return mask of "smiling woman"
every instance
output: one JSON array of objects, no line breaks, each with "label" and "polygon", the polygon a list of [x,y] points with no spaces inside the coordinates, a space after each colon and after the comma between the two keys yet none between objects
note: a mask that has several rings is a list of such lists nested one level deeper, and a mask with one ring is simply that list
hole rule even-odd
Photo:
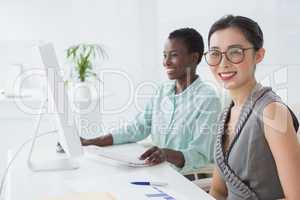
[{"label": "smiling woman", "polygon": [[204,47],[202,38],[196,30],[189,28],[185,28],[187,29],[182,29],[176,30],[170,34],[165,44],[164,49],[164,53],[163,51],[164,57],[163,63],[166,72],[170,80],[176,80],[176,92],[178,93],[182,91],[186,88],[188,84],[194,81],[198,76],[196,73],[196,67],[200,62],[202,58]]},{"label": "smiling woman", "polygon": [[176,169],[183,173],[190,172],[212,162],[212,155],[215,138],[214,134],[216,130],[214,124],[218,117],[221,105],[216,92],[210,85],[202,81],[196,73],[197,66],[201,60],[204,46],[202,37],[195,29],[189,28],[183,28],[174,31],[169,34],[164,47],[164,56],[163,65],[170,81],[161,85],[155,94],[142,112],[136,116],[135,120],[129,124],[113,131],[109,134],[93,139],[82,139],[83,145],[93,145],[104,146],[108,145],[135,142],[142,140],[151,135],[152,141],[155,146],[144,152],[140,157],[146,164],[155,165],[167,160]]},{"label": "smiling woman", "polygon": [[265,52],[263,45],[263,34],[258,24],[249,18],[229,15],[222,18],[213,24],[209,32],[209,50],[205,54],[206,61],[215,77],[229,92],[232,102],[230,106],[225,109],[220,119],[215,151],[216,168],[214,172],[212,186],[210,193],[218,199],[242,200],[265,199],[300,199],[300,194],[298,187],[300,176],[300,147],[296,135],[299,125],[298,121],[293,113],[282,101],[279,96],[268,87],[264,87],[255,80],[255,66],[263,60]]}]

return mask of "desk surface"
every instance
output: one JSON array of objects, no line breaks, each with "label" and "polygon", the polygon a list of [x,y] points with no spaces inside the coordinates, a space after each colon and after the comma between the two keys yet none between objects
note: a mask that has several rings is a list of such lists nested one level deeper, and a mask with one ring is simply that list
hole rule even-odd
[{"label": "desk surface", "polygon": [[[130,184],[131,181],[148,181],[146,180],[167,182],[168,186],[158,188],[177,200],[193,200],[197,199],[206,200],[212,200],[210,196],[165,163],[156,166],[139,168],[133,168],[119,165],[113,161],[100,157],[96,159],[89,158],[84,155],[80,160],[80,168],[72,171],[46,172],[32,172],[27,168],[26,159],[29,151],[26,148],[19,156],[12,167],[8,176],[6,191],[6,200],[28,200],[43,199],[46,197],[60,196],[66,193],[81,192],[109,192],[118,199],[131,200],[162,200],[166,198],[155,198],[149,197],[145,194],[153,194],[158,192],[151,186],[138,186]],[[36,154],[34,155],[36,159],[50,159],[54,156],[59,156],[54,151],[54,145],[49,152],[49,148],[35,149]],[[111,147],[124,152],[140,154],[144,149],[137,144],[130,144],[128,145],[119,145]],[[50,155],[45,158],[45,154]]]}]

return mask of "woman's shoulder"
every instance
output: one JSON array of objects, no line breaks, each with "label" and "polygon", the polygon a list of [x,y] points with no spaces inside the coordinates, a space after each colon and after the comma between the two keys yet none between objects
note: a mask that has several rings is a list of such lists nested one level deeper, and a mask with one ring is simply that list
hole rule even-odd
[{"label": "woman's shoulder", "polygon": [[297,118],[293,112],[286,103],[282,100],[280,96],[274,92],[270,87],[266,93],[257,101],[255,108],[256,112],[260,114],[258,115],[260,119],[263,123],[273,124],[275,123],[282,124],[283,121],[279,121],[281,120],[275,116],[283,116],[287,117],[285,119],[291,120],[293,123],[296,130],[298,129],[299,125]]},{"label": "woman's shoulder", "polygon": [[284,104],[280,96],[273,91],[271,87],[261,87],[261,89],[254,94],[251,100],[251,104],[254,104],[253,109],[254,110],[262,114],[262,113],[266,107],[270,104],[277,102],[279,104]]}]

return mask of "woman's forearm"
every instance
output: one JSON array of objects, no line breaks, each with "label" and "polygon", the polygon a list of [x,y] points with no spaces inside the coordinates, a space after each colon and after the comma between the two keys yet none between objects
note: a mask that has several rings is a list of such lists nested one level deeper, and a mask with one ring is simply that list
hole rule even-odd
[{"label": "woman's forearm", "polygon": [[175,165],[176,167],[181,168],[184,166],[185,162],[184,156],[182,152],[169,149],[163,149],[164,152],[166,157],[166,160],[171,163]]},{"label": "woman's forearm", "polygon": [[106,134],[108,135],[104,135],[96,138],[90,139],[82,139],[82,144],[85,145],[89,145],[104,146],[108,146],[113,144],[113,139],[112,134]]}]

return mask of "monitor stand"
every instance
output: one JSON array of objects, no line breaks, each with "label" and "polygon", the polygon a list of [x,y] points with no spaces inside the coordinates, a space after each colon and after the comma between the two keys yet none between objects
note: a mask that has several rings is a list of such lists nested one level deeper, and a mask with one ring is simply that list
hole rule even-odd
[{"label": "monitor stand", "polygon": [[59,159],[55,160],[41,161],[33,161],[32,156],[34,148],[36,143],[36,139],[43,135],[38,135],[40,125],[42,118],[44,114],[43,111],[46,106],[48,101],[44,100],[41,104],[39,112],[39,116],[34,129],[34,136],[33,136],[30,150],[27,162],[29,169],[36,172],[47,171],[55,171],[70,170],[74,170],[79,168],[79,164],[77,160],[70,158]]}]

